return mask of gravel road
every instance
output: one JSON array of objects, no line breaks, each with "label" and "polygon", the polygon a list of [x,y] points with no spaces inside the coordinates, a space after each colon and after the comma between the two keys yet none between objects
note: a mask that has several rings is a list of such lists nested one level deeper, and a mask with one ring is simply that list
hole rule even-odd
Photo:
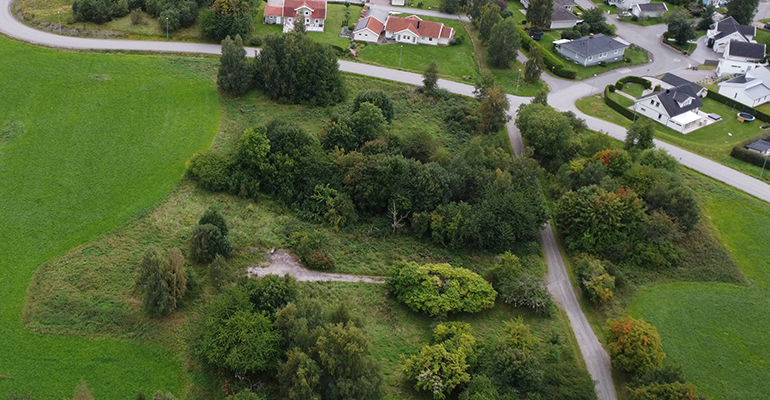
[{"label": "gravel road", "polygon": [[371,277],[341,274],[329,273],[311,270],[302,267],[298,261],[284,250],[278,250],[269,255],[269,266],[265,267],[256,266],[247,268],[249,276],[261,277],[272,274],[282,276],[287,274],[295,277],[298,281],[309,282],[331,281],[350,282],[377,283],[379,284],[384,283],[384,279]]}]

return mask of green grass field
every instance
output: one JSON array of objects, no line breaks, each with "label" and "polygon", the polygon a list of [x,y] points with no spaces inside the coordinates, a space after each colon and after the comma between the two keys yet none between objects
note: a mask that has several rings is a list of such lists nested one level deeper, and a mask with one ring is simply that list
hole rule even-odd
[{"label": "green grass field", "polygon": [[644,89],[644,87],[637,83],[629,82],[624,84],[622,91],[636,98],[638,98],[642,96]]},{"label": "green grass field", "polygon": [[668,360],[682,365],[688,378],[708,397],[717,400],[757,400],[770,398],[770,386],[766,378],[770,373],[770,324],[767,317],[770,294],[770,260],[767,256],[770,240],[766,232],[770,219],[770,205],[764,202],[709,179],[690,173],[691,186],[696,190],[703,210],[716,228],[718,235],[751,283],[747,286],[713,283],[680,283],[655,286],[639,291],[630,308],[631,313],[656,325],[662,337]]},{"label": "green grass field", "polygon": [[29,332],[20,322],[25,296],[32,274],[44,263],[115,228],[155,205],[173,189],[184,170],[184,163],[194,152],[209,146],[219,123],[218,95],[214,84],[196,71],[198,60],[189,59],[73,53],[49,50],[0,38],[0,70],[4,71],[0,86],[0,120],[4,127],[12,127],[11,138],[0,149],[0,218],[4,222],[0,234],[0,339],[3,349],[0,359],[0,393],[29,392],[39,399],[60,399],[71,395],[80,378],[87,380],[97,399],[133,399],[140,390],[150,394],[159,388],[183,395],[189,382],[182,357],[160,342],[40,335]]},{"label": "green grass field", "polygon": [[[733,158],[729,155],[732,148],[735,144],[752,137],[758,136],[764,131],[760,128],[761,124],[756,122],[750,123],[744,123],[738,122],[736,117],[737,111],[727,106],[707,98],[703,99],[704,105],[701,110],[708,113],[716,113],[722,116],[723,120],[685,135],[672,130],[659,124],[654,124],[656,138],[711,159],[736,170],[755,177],[760,175],[761,168]],[[577,107],[585,113],[608,121],[627,128],[632,122],[607,106],[603,101],[600,94],[579,99],[576,103]],[[762,179],[770,182],[770,178],[766,173]]]}]

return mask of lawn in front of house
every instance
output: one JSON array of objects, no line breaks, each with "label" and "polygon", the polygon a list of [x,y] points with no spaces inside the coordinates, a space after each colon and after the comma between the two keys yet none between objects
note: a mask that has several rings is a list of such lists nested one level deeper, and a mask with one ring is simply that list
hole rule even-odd
[{"label": "lawn in front of house", "polygon": [[[722,116],[722,120],[718,122],[684,135],[660,124],[654,122],[655,134],[656,138],[713,160],[741,172],[754,177],[758,177],[761,171],[760,167],[730,157],[730,151],[734,145],[744,140],[757,136],[765,131],[760,128],[761,122],[744,123],[737,121],[737,110],[708,98],[702,99],[704,105],[700,110],[707,113],[716,113]],[[632,122],[606,105],[600,94],[579,99],[575,105],[583,112],[589,115],[606,120],[626,128],[630,127]],[[762,179],[770,182],[769,174],[764,174]]]},{"label": "lawn in front of house", "polygon": [[609,14],[616,14],[617,12],[617,7],[605,4],[603,0],[591,0],[596,6],[605,11],[605,13],[609,12]]},{"label": "lawn in front of house", "polygon": [[581,80],[590,78],[596,75],[616,69],[643,64],[649,62],[649,57],[646,51],[640,48],[634,46],[626,49],[624,53],[624,59],[630,60],[629,62],[619,61],[608,63],[604,66],[598,65],[584,67],[568,60],[556,52],[554,52],[555,55],[563,60],[565,67],[575,69],[577,72],[576,80]]},{"label": "lawn in front of house", "polygon": [[637,83],[632,82],[628,82],[624,84],[622,91],[636,98],[638,98],[642,96],[644,90],[643,86]]}]

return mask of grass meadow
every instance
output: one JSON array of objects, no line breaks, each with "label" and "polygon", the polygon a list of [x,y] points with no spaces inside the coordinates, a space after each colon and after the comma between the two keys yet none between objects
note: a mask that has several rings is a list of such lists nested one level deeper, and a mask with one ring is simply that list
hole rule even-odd
[{"label": "grass meadow", "polygon": [[748,286],[719,283],[676,283],[654,286],[639,291],[630,307],[631,315],[643,318],[656,326],[661,334],[668,360],[682,365],[689,380],[696,384],[703,395],[716,400],[757,400],[770,398],[770,384],[766,378],[770,373],[770,325],[767,316],[770,311],[770,260],[768,254],[770,239],[766,233],[770,218],[770,204],[759,200],[720,183],[690,172],[688,179],[698,195],[704,214],[713,224],[717,234],[750,282]]},{"label": "grass meadow", "polygon": [[[49,260],[114,229],[156,205],[173,189],[184,171],[184,162],[195,152],[209,146],[219,123],[218,95],[214,84],[195,70],[196,59],[187,59],[76,53],[47,50],[0,37],[0,70],[4,71],[0,86],[0,122],[5,140],[0,141],[0,218],[3,222],[0,231],[0,343],[0,393],[28,392],[41,399],[56,399],[71,395],[80,378],[87,380],[96,398],[113,399],[133,398],[140,389],[146,393],[161,389],[183,394],[188,383],[182,357],[160,342],[36,334],[26,330],[21,321],[25,292],[36,269]],[[49,298],[56,299],[56,293],[48,293]]]}]

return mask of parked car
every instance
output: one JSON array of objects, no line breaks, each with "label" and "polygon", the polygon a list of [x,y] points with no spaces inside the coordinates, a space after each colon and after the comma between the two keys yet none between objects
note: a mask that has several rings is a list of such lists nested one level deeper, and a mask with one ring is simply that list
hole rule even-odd
[{"label": "parked car", "polygon": [[764,24],[764,29],[769,30],[770,30],[770,22],[768,22]]},{"label": "parked car", "polygon": [[628,18],[632,17],[632,13],[628,10],[618,11],[618,17],[621,18]]}]

